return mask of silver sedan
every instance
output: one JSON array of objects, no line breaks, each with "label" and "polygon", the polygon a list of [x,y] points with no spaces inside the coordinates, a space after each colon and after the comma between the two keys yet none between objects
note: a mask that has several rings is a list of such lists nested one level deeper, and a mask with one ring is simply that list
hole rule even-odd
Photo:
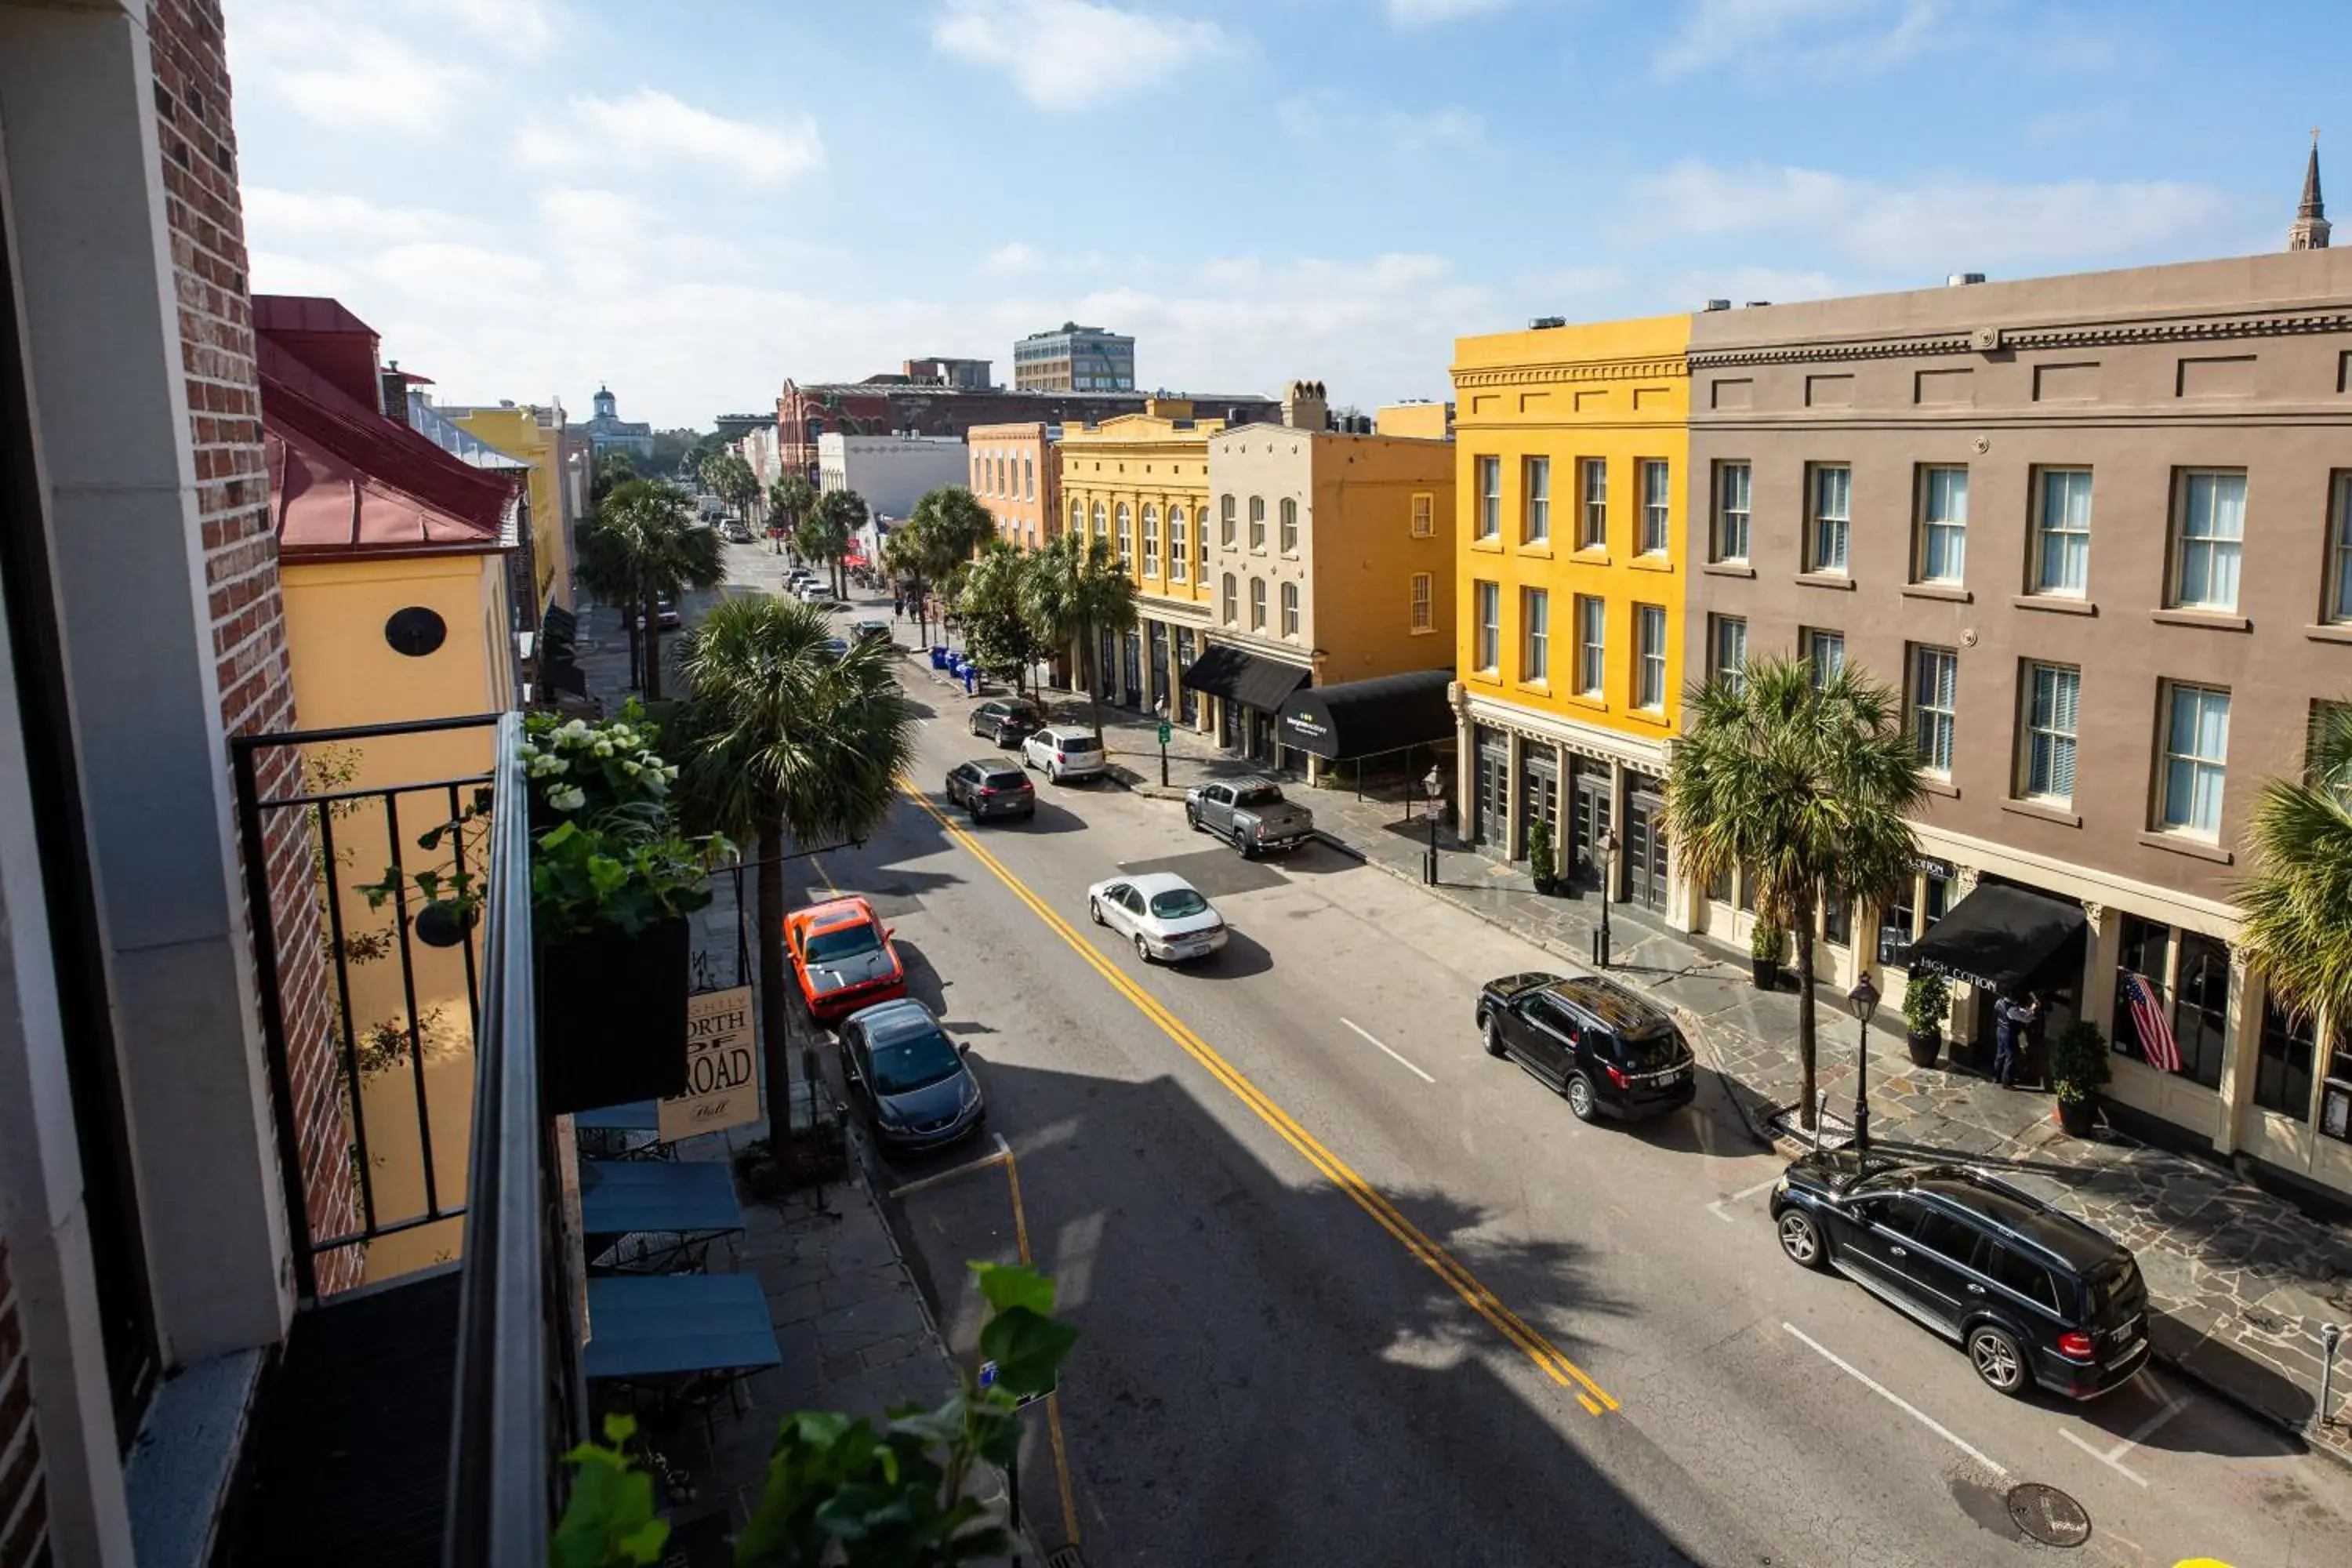
[{"label": "silver sedan", "polygon": [[1205,957],[1223,947],[1227,940],[1227,926],[1209,901],[1182,878],[1171,873],[1157,872],[1109,879],[1088,889],[1088,912],[1093,921],[1130,938],[1140,959],[1173,962]]}]

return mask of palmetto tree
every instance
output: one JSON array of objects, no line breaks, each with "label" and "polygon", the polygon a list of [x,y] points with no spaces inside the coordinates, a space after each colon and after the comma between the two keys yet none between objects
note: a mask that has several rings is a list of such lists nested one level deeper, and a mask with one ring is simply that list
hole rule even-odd
[{"label": "palmetto tree", "polygon": [[823,492],[801,517],[794,534],[796,548],[804,558],[828,565],[835,595],[843,596],[842,566],[856,532],[867,521],[868,509],[862,497],[851,489]]},{"label": "palmetto tree", "polygon": [[770,486],[769,500],[772,525],[789,536],[795,535],[802,521],[816,502],[818,492],[803,474],[791,473],[780,478]]},{"label": "palmetto tree", "polygon": [[890,668],[884,644],[864,640],[837,658],[827,647],[832,631],[825,614],[815,606],[762,596],[731,600],[714,607],[688,637],[683,668],[691,692],[678,718],[682,800],[691,821],[756,847],[757,957],[772,1134],[782,1139],[788,1128],[787,993],[782,923],[786,913],[782,858],[787,839],[804,848],[863,836],[886,816],[911,752],[912,711]]},{"label": "palmetto tree", "polygon": [[2303,776],[2267,781],[2249,818],[2250,876],[2239,892],[2245,917],[2241,941],[2250,966],[2261,973],[2267,991],[2296,1017],[2323,1018],[2337,1038],[2352,1026],[2352,704],[2323,704],[2311,725]]},{"label": "palmetto tree", "polygon": [[1099,632],[1123,632],[1137,624],[1136,587],[1108,540],[1063,533],[1031,555],[1023,584],[1023,609],[1041,641],[1049,647],[1067,647],[1074,639],[1078,644],[1079,666],[1089,700],[1092,724],[1098,743],[1101,737],[1099,686],[1095,667]]},{"label": "palmetto tree", "polygon": [[955,604],[970,653],[984,671],[999,678],[1011,677],[1018,693],[1025,693],[1025,679],[1032,666],[1050,648],[1027,615],[1024,601],[1026,578],[1037,558],[999,540],[992,540],[969,567]]},{"label": "palmetto tree", "polygon": [[598,596],[622,605],[632,626],[641,616],[645,626],[644,683],[648,700],[661,699],[660,629],[656,601],[665,596],[677,602],[688,589],[710,589],[725,579],[724,554],[715,533],[693,520],[678,489],[666,482],[632,479],[614,485],[580,541],[583,578]]},{"label": "palmetto tree", "polygon": [[1917,851],[1907,816],[1924,798],[1919,752],[1903,726],[1899,701],[1892,691],[1852,666],[1818,681],[1811,660],[1768,658],[1750,664],[1739,683],[1711,680],[1690,697],[1695,718],[1685,734],[1671,744],[1665,791],[1667,826],[1690,883],[1704,887],[1738,869],[1752,880],[1758,918],[1794,931],[1801,999],[1799,1024],[1803,1123],[1813,1124],[1816,1079],[1813,955],[1815,918],[1825,898],[1889,903],[1911,876]]}]

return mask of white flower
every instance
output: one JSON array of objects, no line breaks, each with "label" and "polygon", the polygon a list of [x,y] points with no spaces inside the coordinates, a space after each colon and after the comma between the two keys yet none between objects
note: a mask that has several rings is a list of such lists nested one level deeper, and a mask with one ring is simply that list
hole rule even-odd
[{"label": "white flower", "polygon": [[548,796],[549,805],[556,810],[567,813],[580,809],[585,803],[584,791],[575,785],[553,790]]},{"label": "white flower", "polygon": [[644,770],[642,764],[635,761],[625,761],[622,764],[624,772],[630,776],[634,777],[639,775]]},{"label": "white flower", "polygon": [[593,753],[599,758],[609,758],[614,754],[614,748],[607,742],[599,740],[593,747]]},{"label": "white flower", "polygon": [[565,736],[576,736],[587,734],[589,727],[584,720],[575,717],[561,727],[556,733]]}]

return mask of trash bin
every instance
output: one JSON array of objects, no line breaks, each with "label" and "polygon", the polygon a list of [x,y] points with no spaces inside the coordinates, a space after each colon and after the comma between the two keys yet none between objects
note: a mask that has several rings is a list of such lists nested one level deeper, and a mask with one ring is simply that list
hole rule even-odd
[{"label": "trash bin", "polygon": [[930,667],[936,670],[947,668],[947,647],[938,645],[932,645],[929,649]]},{"label": "trash bin", "polygon": [[976,695],[977,668],[966,660],[961,672],[966,690],[968,696]]}]

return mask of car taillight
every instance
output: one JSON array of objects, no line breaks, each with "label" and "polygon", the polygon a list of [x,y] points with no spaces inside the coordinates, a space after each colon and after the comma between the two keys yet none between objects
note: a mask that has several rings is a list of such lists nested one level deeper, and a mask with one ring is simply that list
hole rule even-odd
[{"label": "car taillight", "polygon": [[1622,1069],[1613,1064],[1603,1064],[1606,1072],[1612,1084],[1621,1089],[1628,1087],[1630,1081],[1628,1075]]},{"label": "car taillight", "polygon": [[1066,763],[1067,759],[1066,755],[1063,752],[1057,750],[1055,754],[1055,760],[1056,763]]},{"label": "car taillight", "polygon": [[991,784],[982,786],[979,792],[982,796],[992,796],[1000,792],[995,785]]},{"label": "car taillight", "polygon": [[2061,1334],[2056,1343],[2061,1354],[2070,1359],[2080,1361],[2091,1361],[2095,1352],[2094,1340],[2090,1334],[2077,1330]]}]

